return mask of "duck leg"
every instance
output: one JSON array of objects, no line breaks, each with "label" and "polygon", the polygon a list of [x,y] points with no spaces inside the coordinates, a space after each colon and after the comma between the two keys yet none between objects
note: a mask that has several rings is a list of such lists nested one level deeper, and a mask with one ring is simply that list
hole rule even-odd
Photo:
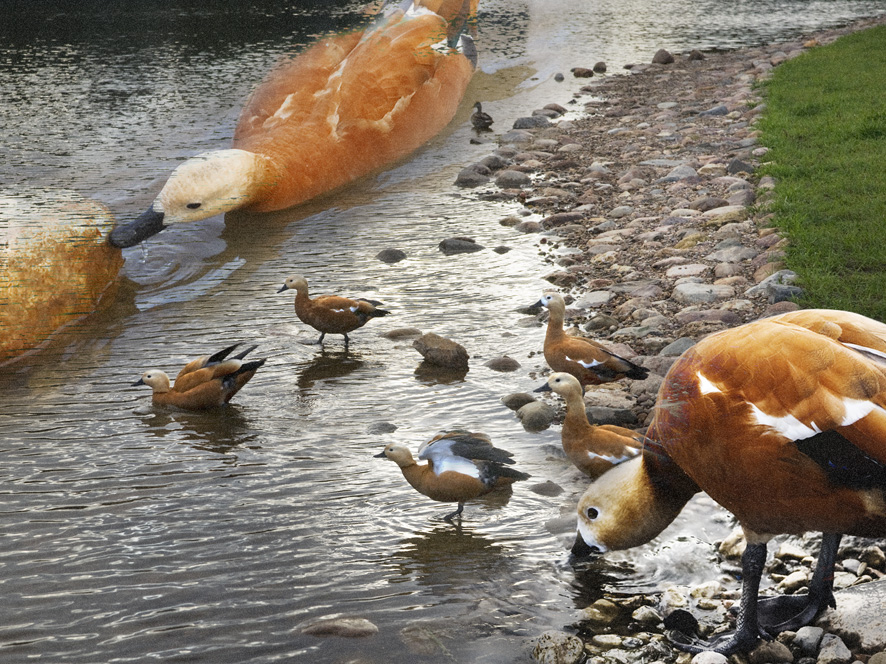
[{"label": "duck leg", "polygon": [[753,649],[760,638],[770,639],[771,637],[760,628],[758,621],[757,601],[760,583],[768,549],[765,543],[748,544],[742,558],[743,579],[742,592],[737,621],[737,629],[733,632],[725,634],[710,642],[686,635],[681,632],[672,631],[667,634],[670,641],[679,649],[693,653],[711,650],[728,656],[737,652],[747,652]]},{"label": "duck leg", "polygon": [[809,588],[808,594],[770,597],[761,599],[758,603],[758,612],[760,624],[770,634],[775,635],[783,631],[795,631],[801,627],[810,624],[820,612],[828,606],[836,606],[833,591],[833,572],[839,545],[842,535],[824,533],[822,537],[819,558]]},{"label": "duck leg", "polygon": [[319,338],[317,343],[320,345],[322,345],[323,341],[324,338],[326,333],[324,332],[322,332]]},{"label": "duck leg", "polygon": [[445,521],[452,522],[453,518],[461,516],[463,510],[464,504],[463,502],[459,502],[458,509],[453,512],[446,515],[443,518]]},{"label": "duck leg", "polygon": [[343,334],[344,340],[344,349],[348,351],[349,341],[349,337],[347,333]]}]

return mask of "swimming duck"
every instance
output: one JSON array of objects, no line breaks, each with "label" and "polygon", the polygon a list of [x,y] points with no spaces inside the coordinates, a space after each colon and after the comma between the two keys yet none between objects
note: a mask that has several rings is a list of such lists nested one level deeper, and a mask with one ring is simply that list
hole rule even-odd
[{"label": "swimming duck", "polygon": [[534,306],[542,306],[548,309],[549,315],[544,343],[544,357],[553,371],[568,373],[576,377],[582,386],[610,382],[624,377],[641,380],[648,376],[648,370],[609,351],[600,344],[590,339],[567,335],[563,327],[566,309],[565,299],[557,292],[546,292]]},{"label": "swimming duck", "polygon": [[273,70],[254,92],[241,113],[234,135],[232,148],[196,155],[176,168],[148,210],[132,222],[118,226],[110,235],[111,244],[121,248],[135,245],[173,223],[196,221],[241,208],[260,213],[288,208],[336,188],[409,154],[438,133],[454,116],[476,65],[476,52],[471,37],[460,31],[476,10],[477,0],[389,1],[364,31],[350,32],[321,40],[297,57]]},{"label": "swimming duck", "polygon": [[[641,456],[613,468],[590,486],[578,504],[579,525],[573,553],[580,556],[641,545],[655,537],[673,520],[696,490],[703,490],[737,517],[748,543],[742,559],[743,585],[736,632],[709,644],[677,633],[672,638],[679,647],[690,652],[712,649],[725,654],[753,649],[759,638],[808,625],[827,605],[835,605],[833,590],[834,563],[842,534],[877,537],[886,535],[886,325],[851,312],[827,310],[804,310],[764,319],[706,337],[684,353],[670,369],[660,389],[655,415]],[[808,594],[757,599],[769,539],[778,533],[801,533],[812,530],[824,532],[820,555]]]},{"label": "swimming duck", "polygon": [[461,515],[466,501],[482,496],[496,489],[507,487],[517,481],[529,479],[529,475],[509,467],[514,463],[513,454],[493,446],[489,437],[484,434],[457,430],[440,434],[420,446],[418,456],[419,460],[428,460],[427,464],[419,465],[406,445],[395,443],[387,444],[382,452],[374,456],[378,458],[387,458],[397,463],[409,484],[419,492],[434,500],[442,502],[457,502],[459,508],[443,517],[447,522]]},{"label": "swimming duck", "polygon": [[583,473],[595,479],[614,466],[638,455],[644,439],[643,435],[629,429],[614,425],[592,425],[588,420],[581,383],[573,376],[563,372],[556,372],[550,376],[546,383],[534,391],[538,392],[552,391],[563,397],[566,403],[566,415],[562,426],[561,439],[563,448],[570,461]]},{"label": "swimming duck", "polygon": [[332,295],[321,295],[311,299],[308,294],[308,282],[303,276],[297,275],[286,279],[283,285],[277,293],[292,289],[296,291],[295,304],[295,313],[301,321],[322,333],[317,343],[322,344],[326,333],[343,334],[346,350],[349,343],[348,333],[366,324],[371,318],[384,316],[391,313],[387,310],[378,308],[382,303],[377,301],[364,299],[354,299]]},{"label": "swimming duck", "polygon": [[166,372],[155,369],[147,371],[132,386],[147,385],[153,389],[152,402],[156,405],[170,405],[189,410],[201,410],[225,405],[255,374],[260,367],[265,363],[265,359],[248,362],[243,361],[246,355],[257,347],[253,346],[229,358],[227,356],[240,344],[235,344],[211,355],[204,355],[188,363],[179,373],[172,386]]},{"label": "swimming duck", "polygon": [[474,128],[479,131],[489,130],[493,122],[493,118],[487,113],[482,110],[481,102],[477,101],[474,106],[475,111],[471,116],[471,122]]}]

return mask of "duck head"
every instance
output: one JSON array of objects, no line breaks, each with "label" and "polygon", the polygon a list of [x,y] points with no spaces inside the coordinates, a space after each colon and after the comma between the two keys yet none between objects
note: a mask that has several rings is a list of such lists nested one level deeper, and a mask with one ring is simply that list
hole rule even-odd
[{"label": "duck head", "polygon": [[167,374],[160,370],[149,370],[144,373],[139,380],[133,383],[132,386],[148,385],[153,391],[161,393],[170,391],[170,380]]},{"label": "duck head", "polygon": [[404,445],[396,443],[389,443],[379,454],[373,455],[376,458],[387,458],[395,462],[398,466],[402,467],[409,466],[415,463],[414,459],[410,450]]},{"label": "duck head", "polygon": [[[285,279],[284,283],[277,292],[279,293],[288,290],[295,290],[298,292],[303,290],[306,294],[308,289],[308,284],[306,279],[300,275],[295,275]],[[383,456],[382,454],[377,456]]]},{"label": "duck head", "polygon": [[261,189],[269,184],[267,158],[244,150],[230,149],[204,153],[191,158],[179,165],[173,172],[148,210],[131,222],[119,225],[109,233],[109,241],[112,246],[123,248],[134,246],[172,224],[197,221],[246,206],[253,202]]}]

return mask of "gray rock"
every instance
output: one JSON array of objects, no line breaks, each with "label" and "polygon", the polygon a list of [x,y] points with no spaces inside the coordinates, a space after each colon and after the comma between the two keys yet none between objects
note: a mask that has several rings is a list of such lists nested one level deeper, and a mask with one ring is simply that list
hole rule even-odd
[{"label": "gray rock", "polygon": [[820,644],[825,631],[822,628],[810,625],[802,627],[797,630],[792,642],[795,647],[800,651],[801,655],[808,656],[816,656],[819,650]]},{"label": "gray rock", "polygon": [[605,62],[599,60],[593,67],[594,72],[599,73],[605,73],[607,70],[607,66]]},{"label": "gray rock", "polygon": [[540,664],[577,664],[583,660],[585,655],[583,642],[579,637],[556,631],[546,631],[538,637],[532,652],[533,659]]},{"label": "gray rock", "polygon": [[391,422],[381,421],[373,423],[367,427],[367,433],[370,434],[375,435],[391,433],[395,432],[399,428]]},{"label": "gray rock", "polygon": [[413,346],[422,356],[430,364],[454,370],[468,370],[468,354],[465,348],[456,342],[433,333],[426,333],[413,342]]},{"label": "gray rock", "polygon": [[516,411],[517,416],[526,430],[532,432],[542,431],[550,427],[556,416],[556,410],[546,403],[538,401],[534,401],[523,406]]},{"label": "gray rock", "polygon": [[705,257],[708,260],[727,263],[737,263],[755,258],[758,254],[757,250],[739,245],[726,247],[713,252]]},{"label": "gray rock", "polygon": [[527,185],[531,183],[531,178],[528,174],[518,171],[507,169],[499,172],[495,178],[495,184],[502,188],[519,188]]},{"label": "gray rock", "polygon": [[643,605],[637,608],[632,614],[632,618],[639,623],[646,625],[657,625],[662,622],[663,619],[661,615],[657,610],[650,606]]},{"label": "gray rock", "polygon": [[691,664],[728,664],[729,660],[725,655],[711,651],[704,651],[695,655],[691,660]]},{"label": "gray rock", "polygon": [[499,139],[504,143],[510,143],[515,144],[530,143],[535,139],[532,133],[526,130],[513,129],[503,134]]},{"label": "gray rock", "polygon": [[777,284],[770,284],[767,288],[767,299],[770,304],[787,301],[799,297],[803,295],[803,289],[797,286]]},{"label": "gray rock", "polygon": [[518,361],[508,356],[502,356],[502,357],[491,359],[483,365],[495,371],[506,372],[510,372],[519,369],[521,365]]},{"label": "gray rock", "polygon": [[[554,497],[562,494],[564,491],[563,487],[549,480],[535,484],[528,487],[529,490],[538,495],[550,497]],[[574,518],[569,520],[574,524]],[[570,529],[574,529],[574,525]]]},{"label": "gray rock", "polygon": [[665,176],[656,180],[656,183],[676,182],[684,179],[693,178],[698,176],[697,171],[693,168],[687,165],[679,165],[674,168]]},{"label": "gray rock", "polygon": [[582,78],[591,77],[595,74],[592,68],[579,67],[571,68],[571,71],[576,78]]},{"label": "gray rock", "polygon": [[727,107],[723,105],[718,105],[714,107],[700,112],[699,115],[704,116],[718,116],[727,115],[729,111]]},{"label": "gray rock", "polygon": [[778,641],[763,641],[747,655],[750,664],[772,664],[784,662],[790,663],[794,661],[793,655],[786,645]]},{"label": "gray rock", "polygon": [[727,166],[727,173],[732,174],[743,173],[753,173],[755,167],[737,158],[731,160]]},{"label": "gray rock", "polygon": [[683,283],[675,286],[671,297],[676,301],[687,305],[709,303],[722,299],[727,299],[733,297],[734,293],[732,287],[725,285],[697,283]]},{"label": "gray rock", "polygon": [[540,224],[543,228],[548,229],[558,227],[584,219],[586,215],[582,212],[561,212],[550,215],[541,220]]},{"label": "gray rock", "polygon": [[340,618],[323,619],[312,622],[301,628],[301,633],[324,637],[328,636],[353,638],[371,636],[379,632],[377,626],[364,618],[351,618],[344,617]]},{"label": "gray rock", "polygon": [[375,258],[385,263],[392,264],[403,260],[407,257],[405,252],[399,249],[393,248],[389,248],[383,250],[377,254]]},{"label": "gray rock", "polygon": [[694,339],[687,337],[680,337],[660,350],[658,354],[664,356],[676,357],[681,355],[696,343]]},{"label": "gray rock", "polygon": [[516,119],[512,128],[516,130],[524,129],[545,128],[551,126],[550,120],[544,116],[525,116]]},{"label": "gray rock", "polygon": [[397,340],[417,337],[422,335],[422,331],[417,328],[408,327],[406,328],[397,328],[386,332],[381,335],[385,338],[392,340]]},{"label": "gray rock", "polygon": [[[822,639],[820,648],[817,659],[817,664],[848,664],[854,660],[851,652],[846,646],[840,637],[832,634],[826,634]],[[886,632],[880,632],[885,635]]]},{"label": "gray rock", "polygon": [[536,400],[534,396],[528,393],[522,392],[524,393],[513,393],[501,398],[502,403],[508,408],[515,411],[520,409],[523,406]]},{"label": "gray rock", "polygon": [[499,155],[492,154],[481,159],[478,163],[493,171],[499,170],[506,167],[510,162],[509,160]]},{"label": "gray rock", "polygon": [[458,174],[455,181],[455,185],[463,187],[473,188],[487,183],[491,180],[489,176],[478,172],[473,167],[465,167]]},{"label": "gray rock", "polygon": [[611,425],[631,427],[637,424],[636,416],[631,410],[624,408],[616,408],[604,406],[586,406],[586,414],[589,422],[599,425]]},{"label": "gray rock", "polygon": [[840,635],[857,635],[863,650],[869,652],[886,650],[886,581],[883,580],[851,587],[835,593],[837,609],[828,608],[816,624],[827,631]]},{"label": "gray rock", "polygon": [[468,253],[480,251],[485,247],[475,242],[472,238],[462,237],[453,237],[441,241],[438,246],[439,250],[446,255],[452,255],[462,253]]},{"label": "gray rock", "polygon": [[607,216],[613,219],[617,219],[622,218],[631,214],[634,212],[634,208],[630,206],[619,206],[609,211]]},{"label": "gray rock", "polygon": [[655,54],[652,59],[652,63],[657,64],[670,64],[674,62],[674,58],[667,50],[663,49],[659,49]]}]

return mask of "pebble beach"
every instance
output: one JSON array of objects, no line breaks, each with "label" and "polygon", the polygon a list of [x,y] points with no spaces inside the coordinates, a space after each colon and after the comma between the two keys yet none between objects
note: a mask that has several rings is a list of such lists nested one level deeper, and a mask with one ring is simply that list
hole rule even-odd
[{"label": "pebble beach", "polygon": [[[576,333],[593,338],[652,371],[646,380],[590,388],[585,396],[598,421],[643,429],[650,422],[658,388],[673,361],[704,335],[799,307],[792,299],[801,293],[796,275],[782,263],[787,242],[772,225],[768,207],[776,182],[757,173],[768,157],[754,125],[766,110],[765,93],[759,86],[779,64],[849,33],[886,23],[886,16],[780,43],[722,53],[657,53],[651,62],[627,65],[624,72],[607,71],[607,63],[579,63],[561,78],[580,78],[584,84],[573,97],[530,110],[511,127],[478,138],[490,144],[490,154],[461,172],[455,183],[488,200],[518,200],[524,211],[500,221],[525,233],[539,233],[539,248],[552,268],[546,279],[568,299],[567,321]],[[727,627],[736,587],[714,581],[698,588],[663,588],[661,595],[604,598],[585,609],[586,620],[570,631],[545,633],[535,644],[533,656],[537,662],[673,662],[705,664],[728,661],[713,652],[692,656],[669,647],[664,620],[678,606],[702,616],[700,631],[705,636]],[[788,632],[731,661],[886,664],[886,556],[879,542],[844,537],[836,581],[838,610],[829,610],[816,625]],[[766,577],[777,593],[804,592],[818,551],[817,533],[801,538],[780,536],[772,546]],[[743,544],[739,532],[718,545],[724,575],[736,571]],[[538,325],[537,313],[527,312],[527,324]]]}]

